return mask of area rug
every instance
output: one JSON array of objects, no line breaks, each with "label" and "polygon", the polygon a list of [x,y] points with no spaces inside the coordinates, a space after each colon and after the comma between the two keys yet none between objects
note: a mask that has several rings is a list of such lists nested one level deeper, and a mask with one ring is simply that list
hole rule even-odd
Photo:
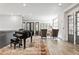
[{"label": "area rug", "polygon": [[33,36],[33,40],[31,44],[30,42],[30,38],[27,38],[26,41],[26,49],[23,49],[23,46],[19,48],[17,44],[17,46],[15,50],[12,45],[12,47],[9,46],[11,45],[9,45],[5,47],[0,49],[0,55],[49,55],[48,47],[47,46],[45,42],[44,43],[40,36]]}]

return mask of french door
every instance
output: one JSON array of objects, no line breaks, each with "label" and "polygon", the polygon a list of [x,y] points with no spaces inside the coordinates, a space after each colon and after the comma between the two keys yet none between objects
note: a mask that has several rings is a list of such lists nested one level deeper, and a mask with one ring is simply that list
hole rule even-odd
[{"label": "french door", "polygon": [[76,13],[76,44],[79,44],[79,11],[77,12]]},{"label": "french door", "polygon": [[35,22],[35,34],[38,35],[39,35],[39,22]]},{"label": "french door", "polygon": [[33,31],[34,33],[34,22],[27,22],[26,25],[26,30]]},{"label": "french door", "polygon": [[74,20],[73,15],[69,15],[68,18],[68,42],[74,43]]}]

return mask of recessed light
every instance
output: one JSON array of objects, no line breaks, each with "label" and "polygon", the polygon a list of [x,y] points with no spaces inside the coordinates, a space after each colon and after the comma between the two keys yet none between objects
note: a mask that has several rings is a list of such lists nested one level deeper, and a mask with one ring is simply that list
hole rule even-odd
[{"label": "recessed light", "polygon": [[62,3],[57,4],[60,6],[62,6]]},{"label": "recessed light", "polygon": [[24,2],[23,6],[25,7],[26,5]]}]

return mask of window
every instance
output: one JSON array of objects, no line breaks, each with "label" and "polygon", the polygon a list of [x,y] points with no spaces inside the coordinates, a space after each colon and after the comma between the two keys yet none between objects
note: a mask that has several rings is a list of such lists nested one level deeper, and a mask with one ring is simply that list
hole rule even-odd
[{"label": "window", "polygon": [[59,28],[58,23],[58,18],[54,18],[56,19],[53,19],[53,27],[54,29],[58,29]]},{"label": "window", "polygon": [[40,29],[48,29],[50,25],[49,23],[40,23]]}]

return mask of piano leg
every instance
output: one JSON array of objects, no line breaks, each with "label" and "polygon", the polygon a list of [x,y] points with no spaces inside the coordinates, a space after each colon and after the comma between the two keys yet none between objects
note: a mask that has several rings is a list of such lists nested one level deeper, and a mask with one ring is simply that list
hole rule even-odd
[{"label": "piano leg", "polygon": [[16,43],[14,43],[14,49],[16,49]]},{"label": "piano leg", "polygon": [[31,37],[31,44],[32,42],[32,35]]},{"label": "piano leg", "polygon": [[24,39],[24,50],[26,47],[26,39]]},{"label": "piano leg", "polygon": [[32,42],[32,31],[31,33],[31,44]]},{"label": "piano leg", "polygon": [[19,44],[20,42],[20,46],[22,46],[22,39],[20,39]]}]

